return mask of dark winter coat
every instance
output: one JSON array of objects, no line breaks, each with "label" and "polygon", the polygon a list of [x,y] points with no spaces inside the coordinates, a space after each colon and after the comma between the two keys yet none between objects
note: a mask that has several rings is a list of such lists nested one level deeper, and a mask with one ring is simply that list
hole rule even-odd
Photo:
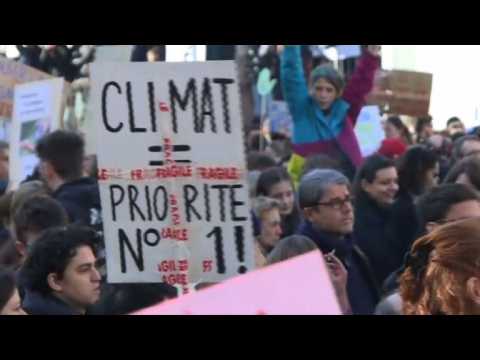
[{"label": "dark winter coat", "polygon": [[403,262],[403,250],[394,243],[395,239],[391,232],[392,228],[392,220],[391,209],[387,208],[381,208],[375,201],[365,194],[361,194],[357,199],[355,206],[355,219],[354,234],[359,246],[369,259],[378,284],[382,284],[387,277],[401,266]]},{"label": "dark winter coat", "polygon": [[99,219],[101,211],[101,205],[98,184],[94,179],[88,178],[81,178],[81,179],[66,183],[57,189],[52,195],[52,197],[61,203],[66,210],[71,222],[81,225],[94,225],[99,222]]},{"label": "dark winter coat", "polygon": [[347,286],[348,298],[354,315],[369,315],[374,313],[376,306],[380,299],[379,294],[380,292],[367,258],[356,244],[353,236],[348,236],[341,240],[332,238],[332,236],[314,229],[312,224],[306,220],[301,226],[298,233],[307,237],[314,241],[323,254],[328,254],[335,250],[335,255],[344,265],[348,273]]}]

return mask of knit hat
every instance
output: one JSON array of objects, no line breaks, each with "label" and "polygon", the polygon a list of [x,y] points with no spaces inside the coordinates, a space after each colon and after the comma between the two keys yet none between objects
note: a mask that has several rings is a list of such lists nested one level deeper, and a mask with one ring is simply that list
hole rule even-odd
[{"label": "knit hat", "polygon": [[316,67],[312,72],[310,78],[310,82],[312,86],[320,79],[325,79],[334,86],[338,93],[344,90],[345,83],[343,78],[338,71],[333,68],[333,66],[326,64]]},{"label": "knit hat", "polygon": [[401,156],[407,151],[407,147],[400,139],[392,138],[390,139],[385,139],[382,143],[381,147],[378,152],[380,154],[391,159],[394,159]]}]

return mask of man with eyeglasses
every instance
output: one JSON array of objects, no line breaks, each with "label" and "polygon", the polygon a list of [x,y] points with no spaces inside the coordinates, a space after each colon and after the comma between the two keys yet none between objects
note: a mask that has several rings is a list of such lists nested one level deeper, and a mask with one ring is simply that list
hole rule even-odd
[{"label": "man with eyeglasses", "polygon": [[[455,222],[472,218],[480,218],[480,198],[473,190],[462,184],[446,184],[434,188],[429,192],[420,198],[416,206],[418,219],[422,229],[418,237],[432,232],[440,226]],[[384,285],[384,293],[389,294],[378,306],[376,312],[379,315],[401,315],[401,300],[397,290],[398,286],[398,280],[406,267],[402,267],[391,275],[386,281]]]},{"label": "man with eyeglasses", "polygon": [[352,236],[354,221],[354,214],[349,180],[342,174],[337,171],[327,169],[325,170],[314,170],[306,174],[301,181],[299,189],[299,204],[304,213],[305,221],[299,229],[299,233],[312,239],[324,254],[334,253],[343,264],[348,271],[347,290],[353,314],[373,314],[375,307],[379,300],[379,291],[367,258],[357,246]]}]

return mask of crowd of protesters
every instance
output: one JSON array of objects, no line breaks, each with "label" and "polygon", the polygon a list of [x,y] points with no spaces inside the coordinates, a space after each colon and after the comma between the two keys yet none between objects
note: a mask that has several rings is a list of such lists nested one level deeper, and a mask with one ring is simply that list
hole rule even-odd
[{"label": "crowd of protesters", "polygon": [[[313,251],[320,251],[323,255],[343,314],[417,314],[440,315],[480,314],[480,302],[480,137],[477,129],[467,130],[459,118],[446,119],[444,131],[434,132],[431,117],[419,118],[412,132],[399,115],[387,116],[384,123],[385,139],[376,153],[366,158],[362,157],[354,129],[357,118],[373,85],[374,76],[381,64],[381,47],[376,45],[365,46],[349,82],[328,62],[306,72],[302,46],[280,45],[275,48],[282,95],[286,101],[293,119],[293,137],[275,136],[259,140],[264,135],[256,130],[247,134],[247,164],[255,239],[255,265],[261,268]],[[85,156],[85,142],[79,134],[62,129],[47,135],[36,144],[36,152],[40,161],[38,168],[16,191],[8,191],[8,144],[0,142],[0,215],[2,220],[0,232],[0,315],[34,315],[127,314],[178,296],[177,288],[164,284],[110,284],[106,283],[105,252],[101,207],[95,162]],[[94,54],[89,46],[49,46],[18,45],[22,62],[47,72],[72,80],[89,73],[85,69]],[[165,61],[165,45],[144,45],[134,47],[131,61]]]}]

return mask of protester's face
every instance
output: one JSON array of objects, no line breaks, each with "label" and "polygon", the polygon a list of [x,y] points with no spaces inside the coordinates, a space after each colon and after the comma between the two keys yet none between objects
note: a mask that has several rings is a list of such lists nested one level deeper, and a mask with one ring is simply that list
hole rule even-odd
[{"label": "protester's face", "polygon": [[423,129],[422,133],[423,137],[428,138],[434,134],[434,132],[432,124],[426,124]]},{"label": "protester's face", "polygon": [[374,200],[381,206],[386,206],[391,205],[394,201],[399,188],[398,185],[398,176],[397,171],[395,167],[390,167],[377,171],[376,176],[373,182],[371,183],[363,179],[362,186],[363,190]]},{"label": "protester's face", "polygon": [[462,151],[462,153],[463,157],[474,156],[479,157],[480,159],[480,141],[466,141],[463,146]]},{"label": "protester's face", "polygon": [[333,185],[329,187],[320,201],[318,206],[314,208],[306,209],[305,214],[306,218],[313,224],[316,229],[340,235],[346,235],[352,233],[354,222],[354,216],[350,193],[348,187],[344,185]]},{"label": "protester's face", "polygon": [[8,180],[9,176],[9,150],[7,149],[3,149],[5,150],[0,150],[0,180]]},{"label": "protester's face", "polygon": [[425,191],[427,191],[434,187],[438,184],[439,178],[439,172],[440,172],[439,168],[439,164],[437,163],[434,168],[428,170],[425,175],[425,182],[424,187]]},{"label": "protester's face", "polygon": [[0,315],[27,315],[24,311],[21,306],[21,300],[17,289],[16,288],[13,294],[2,310],[0,311]]},{"label": "protester's face", "polygon": [[338,96],[336,89],[332,84],[325,79],[320,78],[313,86],[313,96],[315,100],[319,105],[322,110],[329,109]]},{"label": "protester's face", "polygon": [[157,52],[150,50],[147,53],[147,61],[150,62],[156,62],[160,60],[160,57]]},{"label": "protester's face", "polygon": [[270,197],[277,200],[281,203],[281,208],[280,213],[283,217],[291,214],[294,208],[295,199],[294,192],[292,185],[289,181],[283,181],[277,184],[272,187],[270,191],[269,196]]},{"label": "protester's face", "polygon": [[268,248],[273,248],[280,239],[282,234],[281,221],[281,217],[279,212],[276,208],[263,213],[261,217],[261,230],[260,241],[262,245]]},{"label": "protester's face", "polygon": [[55,172],[53,166],[47,161],[41,160],[39,164],[39,173],[42,180],[46,183],[48,187],[52,190],[52,188],[51,183],[55,176]]},{"label": "protester's face", "polygon": [[441,135],[435,134],[437,135],[433,135],[430,137],[428,142],[433,146],[435,150],[439,150],[442,148],[444,141],[444,139],[442,135]]},{"label": "protester's face", "polygon": [[101,278],[99,273],[96,268],[96,259],[90,247],[83,246],[77,249],[76,254],[72,259],[65,270],[63,277],[55,281],[55,290],[59,296],[77,309],[84,309],[88,306],[97,302],[100,295],[100,282]]},{"label": "protester's face", "polygon": [[458,133],[465,133],[465,128],[462,122],[458,121],[450,124],[447,129],[450,136],[452,136]]},{"label": "protester's face", "polygon": [[386,138],[388,139],[395,138],[401,138],[401,134],[399,130],[392,124],[388,121],[385,124],[384,129]]}]

